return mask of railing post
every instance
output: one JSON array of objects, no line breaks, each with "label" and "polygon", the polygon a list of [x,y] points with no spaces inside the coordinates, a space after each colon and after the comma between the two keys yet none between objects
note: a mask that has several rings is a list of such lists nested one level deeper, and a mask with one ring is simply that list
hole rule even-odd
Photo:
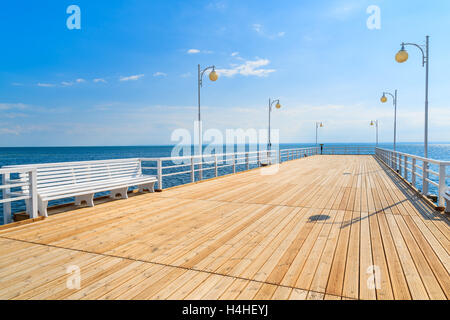
[{"label": "railing post", "polygon": [[163,180],[162,171],[162,161],[163,160],[159,159],[157,161],[157,171],[158,183],[159,191],[162,191],[163,189],[163,183],[162,178]]},{"label": "railing post", "polygon": [[[8,224],[11,218],[11,204],[10,202],[7,202],[3,203],[3,216],[4,224]],[[3,185],[7,185],[9,183],[7,182],[10,178],[10,174],[9,173],[5,173],[2,177],[2,183]],[[3,199],[7,199],[10,198],[9,191],[10,193],[10,189],[8,187],[7,189],[3,189]]]},{"label": "railing post", "polygon": [[258,149],[257,154],[257,166],[260,167],[260,152]]},{"label": "railing post", "polygon": [[195,182],[195,170],[194,157],[191,157],[191,170],[190,174],[191,176],[191,182]]},{"label": "railing post", "polygon": [[404,157],[404,177],[406,181],[408,177],[407,163],[408,159],[406,155]]},{"label": "railing post", "polygon": [[236,173],[236,154],[234,154],[232,155],[233,167],[233,173]]},{"label": "railing post", "polygon": [[245,159],[246,163],[246,170],[249,170],[249,153],[247,152],[245,156],[246,160]]},{"label": "railing post", "polygon": [[281,149],[279,149],[278,152],[278,161],[281,165],[282,161],[281,154]]},{"label": "railing post", "polygon": [[34,218],[33,219],[38,217],[37,196],[37,169],[33,168],[29,173],[29,179],[30,185],[29,190],[31,198],[30,200],[31,208],[30,213],[29,211],[30,218]]},{"label": "railing post", "polygon": [[445,201],[444,197],[446,190],[446,167],[445,165],[441,163],[439,166],[439,178],[438,205],[440,207],[445,207]]},{"label": "railing post", "polygon": [[414,187],[416,186],[416,160],[414,157],[412,160],[412,178],[411,182]]},{"label": "railing post", "polygon": [[199,180],[200,182],[203,178],[203,154],[200,154],[199,157],[199,163],[198,167],[199,173]]},{"label": "railing post", "polygon": [[214,156],[215,162],[214,161],[215,169],[215,177],[218,177],[218,167],[217,156]]},{"label": "railing post", "polygon": [[428,193],[428,180],[427,182],[428,176],[428,162],[424,161],[423,160],[422,174],[423,172],[422,179],[422,194],[426,196]]}]

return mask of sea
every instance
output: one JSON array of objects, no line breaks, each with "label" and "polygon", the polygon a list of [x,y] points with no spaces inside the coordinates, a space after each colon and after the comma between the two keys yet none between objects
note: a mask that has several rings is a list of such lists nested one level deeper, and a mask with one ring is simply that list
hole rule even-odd
[{"label": "sea", "polygon": [[[11,165],[81,161],[132,158],[149,158],[170,157],[174,146],[100,146],[96,147],[14,147],[0,148],[0,167]],[[433,143],[429,144],[429,158],[445,161],[450,161],[450,142],[445,143]],[[419,143],[397,143],[397,151],[414,155],[423,156],[424,152],[423,144]],[[164,187],[170,187],[190,182],[190,175],[188,174],[164,177]],[[316,146],[313,144],[280,144],[279,149],[290,149]],[[16,212],[25,211],[25,206],[24,201],[12,202],[12,211]],[[329,143],[324,146],[373,146],[373,144],[354,143],[350,144],[342,143]],[[67,199],[51,201],[48,205],[53,205],[71,202],[74,200],[69,198]],[[232,167],[227,167],[219,170],[219,175],[230,173]],[[379,143],[379,148],[392,149],[392,144]],[[0,224],[3,224],[3,205],[0,203]],[[212,177],[213,170],[205,171],[205,178]],[[434,186],[430,186],[430,193],[436,194],[437,190]],[[148,170],[147,174],[156,174],[155,170]],[[244,170],[245,166],[239,166],[236,171]],[[418,181],[418,188],[421,188],[421,181]],[[238,146],[234,146],[235,150],[241,150]],[[247,150],[250,146],[244,146]],[[436,167],[431,169],[437,171]],[[446,175],[450,174],[448,169]],[[224,153],[227,149],[224,146]],[[100,196],[104,194],[99,194],[95,196]]]}]

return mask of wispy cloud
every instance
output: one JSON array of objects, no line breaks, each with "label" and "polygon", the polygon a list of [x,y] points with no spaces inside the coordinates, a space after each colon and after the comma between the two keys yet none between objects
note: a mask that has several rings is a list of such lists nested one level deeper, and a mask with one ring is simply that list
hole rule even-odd
[{"label": "wispy cloud", "polygon": [[257,34],[261,36],[272,40],[278,38],[284,37],[286,33],[283,31],[278,32],[276,33],[272,33],[266,32],[263,25],[258,23],[252,25],[252,28]]},{"label": "wispy cloud", "polygon": [[275,69],[266,69],[261,67],[267,66],[271,62],[267,59],[259,59],[255,60],[246,60],[243,64],[237,65],[232,65],[232,68],[228,69],[216,69],[217,73],[226,77],[232,77],[238,74],[245,76],[251,76],[264,77],[276,71]]},{"label": "wispy cloud", "polygon": [[352,15],[358,10],[361,9],[362,4],[359,2],[353,1],[355,2],[348,2],[348,1],[344,3],[339,3],[333,7],[331,7],[327,13],[327,15],[333,18],[340,20],[344,20],[348,18]]},{"label": "wispy cloud", "polygon": [[258,33],[262,33],[262,25],[260,24],[253,24],[253,26],[252,26],[254,31],[256,31]]},{"label": "wispy cloud", "polygon": [[75,84],[72,82],[63,81],[61,84],[64,86],[71,86]]},{"label": "wispy cloud", "polygon": [[105,79],[101,78],[97,78],[92,81],[95,83],[106,83],[107,81]]},{"label": "wispy cloud", "polygon": [[187,49],[187,54],[197,54],[201,53],[206,54],[211,54],[215,52],[211,50],[205,50],[193,49],[189,49],[188,51]]},{"label": "wispy cloud", "polygon": [[119,81],[135,81],[140,79],[140,78],[144,77],[144,74],[138,74],[140,75],[135,75],[129,76],[123,77],[125,76],[120,77]]},{"label": "wispy cloud", "polygon": [[0,103],[0,110],[4,111],[5,110],[23,110],[28,109],[28,106],[26,104],[20,103]]},{"label": "wispy cloud", "polygon": [[152,75],[155,77],[166,77],[167,75],[166,73],[162,72],[156,72]]},{"label": "wispy cloud", "polygon": [[54,84],[44,83],[38,83],[37,86],[42,87],[55,87],[55,86]]},{"label": "wispy cloud", "polygon": [[193,75],[189,72],[187,72],[182,74],[179,76],[183,78],[187,78]]},{"label": "wispy cloud", "polygon": [[196,49],[191,49],[187,50],[187,53],[190,54],[195,54],[200,53],[200,50]]},{"label": "wispy cloud", "polygon": [[231,56],[234,57],[239,55],[239,52],[235,52],[231,53]]},{"label": "wispy cloud", "polygon": [[83,83],[87,80],[81,79],[83,78],[79,78],[75,80],[77,83]]}]

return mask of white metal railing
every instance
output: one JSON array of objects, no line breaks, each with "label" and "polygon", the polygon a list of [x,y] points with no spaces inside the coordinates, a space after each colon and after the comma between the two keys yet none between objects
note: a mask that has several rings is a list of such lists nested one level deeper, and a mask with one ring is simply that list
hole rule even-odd
[{"label": "white metal railing", "polygon": [[363,155],[374,154],[375,152],[375,147],[373,146],[351,146],[353,145],[345,146],[332,146],[325,145],[321,151],[321,154],[328,155]]},{"label": "white metal railing", "polygon": [[[36,177],[36,168],[6,168],[0,169],[0,174],[2,177],[2,184],[0,185],[0,189],[2,193],[2,197],[0,202],[3,206],[3,216],[4,224],[10,223],[12,221],[11,210],[11,202],[23,200],[27,202],[28,213],[32,219],[38,216],[37,204]],[[24,174],[28,175],[28,179],[12,178],[13,174]],[[15,192],[15,188],[21,188],[28,193],[20,192]]]},{"label": "white metal railing", "polygon": [[219,171],[227,168],[231,168],[230,173],[236,173],[240,167],[242,171],[249,170],[252,165],[258,167],[275,163],[279,163],[304,157],[317,154],[318,148],[302,148],[294,149],[272,150],[219,154],[203,155],[157,158],[141,158],[141,166],[142,170],[155,170],[158,178],[158,189],[163,191],[165,178],[166,177],[189,174],[191,178],[182,184],[196,181],[196,174],[198,174],[197,180],[203,180],[203,173],[209,171],[211,178],[220,176]]},{"label": "white metal railing", "polygon": [[301,158],[319,154],[320,150],[320,147],[310,147],[306,148],[302,148],[286,149],[281,149],[277,152],[279,152],[278,158],[280,163],[284,161],[287,161]]},{"label": "white metal railing", "polygon": [[[402,176],[407,181],[411,182],[412,186],[417,187],[418,182],[417,177],[422,181],[422,195],[428,195],[430,187],[430,184],[437,188],[438,202],[439,207],[445,207],[445,201],[444,197],[446,190],[450,185],[446,180],[450,177],[447,173],[447,168],[450,168],[450,161],[441,161],[422,157],[386,149],[376,148],[376,155],[387,165],[393,170]],[[431,165],[437,166],[437,171],[432,170]],[[437,178],[434,181],[431,177]]]}]

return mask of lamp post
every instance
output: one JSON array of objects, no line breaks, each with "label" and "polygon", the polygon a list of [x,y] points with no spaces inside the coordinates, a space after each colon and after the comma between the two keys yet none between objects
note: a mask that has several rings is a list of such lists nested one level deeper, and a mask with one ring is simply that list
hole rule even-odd
[{"label": "lamp post", "polygon": [[[405,46],[415,46],[421,51],[422,55],[422,66],[426,68],[425,77],[425,117],[424,140],[424,157],[428,159],[428,98],[429,76],[429,37],[427,34],[425,46],[412,43],[402,43],[400,51],[397,53],[395,58],[397,62],[402,63],[408,60],[409,55],[407,51],[405,50]],[[423,176],[422,174],[423,188],[422,193],[427,196],[428,192],[428,171],[429,167],[428,162],[424,162],[423,165]]]},{"label": "lamp post", "polygon": [[378,120],[372,120],[370,124],[372,126],[376,126],[376,145],[378,148],[378,124],[379,124]]},{"label": "lamp post", "polygon": [[[209,75],[209,79],[214,82],[218,79],[218,75],[215,70],[215,66],[210,66],[202,70],[200,64],[198,66],[198,123],[199,145],[198,155],[202,156],[202,134],[201,111],[201,89],[203,82],[203,76],[206,71],[212,69],[212,70]],[[200,157],[199,170],[199,178],[201,181],[202,177],[202,157]]]},{"label": "lamp post", "polygon": [[323,127],[324,126],[322,122],[316,122],[316,147],[318,143],[318,129],[319,127]]},{"label": "lamp post", "polygon": [[425,46],[412,43],[402,43],[400,51],[397,53],[395,58],[398,63],[402,63],[407,61],[409,56],[407,51],[405,50],[405,46],[415,46],[421,51],[423,60],[422,59],[422,63],[423,67],[426,67],[425,92],[425,117],[424,150],[424,157],[427,158],[428,156],[428,95],[429,73],[429,36],[426,36],[426,41]]},{"label": "lamp post", "polygon": [[393,100],[394,110],[394,143],[393,147],[395,152],[396,150],[396,141],[397,133],[396,135],[397,123],[397,91],[396,89],[394,94],[392,94],[388,92],[383,92],[383,95],[380,100],[381,100],[382,103],[386,103],[388,99],[387,99],[386,95],[390,95],[391,96]]},{"label": "lamp post", "polygon": [[272,108],[274,103],[276,103],[276,108],[279,109],[281,108],[280,100],[279,99],[275,100],[271,100],[269,97],[269,114],[268,136],[268,151],[272,150],[271,149],[272,144],[271,143],[271,114]]}]

